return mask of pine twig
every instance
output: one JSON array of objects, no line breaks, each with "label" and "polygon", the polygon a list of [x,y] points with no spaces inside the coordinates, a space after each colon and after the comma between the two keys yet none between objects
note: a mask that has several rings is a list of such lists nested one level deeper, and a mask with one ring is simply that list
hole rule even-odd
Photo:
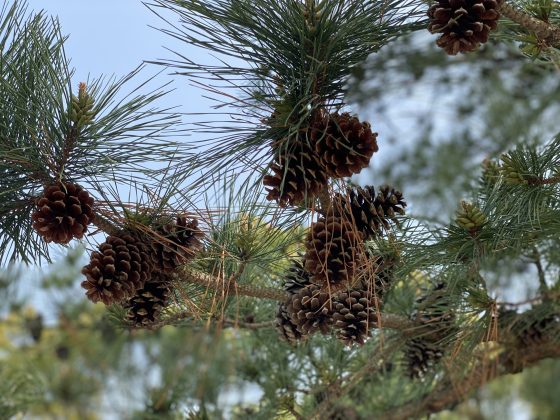
[{"label": "pine twig", "polygon": [[537,248],[534,246],[533,253],[533,262],[537,268],[540,292],[545,296],[549,290],[546,280],[545,273],[541,261],[540,254]]},{"label": "pine twig", "polygon": [[517,23],[532,32],[534,32],[537,37],[545,42],[549,46],[560,48],[560,27],[540,20],[527,14],[508,3],[509,2],[504,1],[499,8],[500,13],[504,16]]},{"label": "pine twig", "polygon": [[526,181],[530,185],[551,185],[560,183],[560,177],[559,175],[548,178],[531,178]]},{"label": "pine twig", "polygon": [[410,418],[416,418],[422,415],[436,413],[448,408],[452,408],[463,400],[468,394],[500,376],[521,372],[522,370],[531,366],[546,358],[560,358],[560,346],[556,343],[550,342],[545,344],[537,343],[527,347],[519,348],[509,348],[498,360],[498,369],[488,369],[487,363],[482,361],[475,366],[467,377],[458,383],[450,379],[445,380],[433,391],[428,394],[421,401],[412,401],[398,408],[391,409],[380,415],[380,418],[395,420],[404,420]]},{"label": "pine twig", "polygon": [[273,328],[275,324],[275,321],[253,322],[248,322],[228,319],[224,319],[222,324],[229,326],[237,328],[244,328],[254,330],[266,328]]},{"label": "pine twig", "polygon": [[117,235],[123,231],[107,218],[101,215],[99,211],[97,211],[94,218],[93,223],[97,228],[103,231],[109,235]]},{"label": "pine twig", "polygon": [[331,209],[332,205],[332,203],[328,188],[328,186],[319,192],[318,197],[320,205],[320,210],[321,214],[326,215],[329,210]]},{"label": "pine twig", "polygon": [[216,291],[222,291],[227,292],[229,287],[233,287],[236,295],[260,298],[281,301],[285,301],[288,297],[287,292],[279,289],[253,286],[245,284],[240,284],[236,282],[229,282],[225,285],[223,281],[205,273],[186,267],[181,267],[176,275],[179,280],[185,281],[190,283],[202,285],[210,288]]}]

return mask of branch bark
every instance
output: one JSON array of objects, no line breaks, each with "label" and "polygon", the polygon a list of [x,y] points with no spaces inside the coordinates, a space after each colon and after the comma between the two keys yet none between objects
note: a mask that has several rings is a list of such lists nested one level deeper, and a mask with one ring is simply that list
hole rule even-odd
[{"label": "branch bark", "polygon": [[432,392],[419,401],[412,401],[402,406],[383,413],[380,417],[392,420],[404,420],[434,413],[453,407],[462,401],[473,391],[496,378],[504,375],[517,373],[529,367],[546,358],[560,358],[560,346],[556,343],[551,341],[547,343],[535,343],[528,347],[515,347],[509,348],[497,360],[497,369],[488,369],[487,363],[479,362],[472,370],[468,376],[458,382],[449,379],[445,380]]},{"label": "branch bark", "polygon": [[532,32],[534,32],[537,37],[545,42],[549,46],[560,48],[560,27],[548,23],[529,15],[513,6],[504,0],[499,9],[500,13],[504,16],[517,23]]}]

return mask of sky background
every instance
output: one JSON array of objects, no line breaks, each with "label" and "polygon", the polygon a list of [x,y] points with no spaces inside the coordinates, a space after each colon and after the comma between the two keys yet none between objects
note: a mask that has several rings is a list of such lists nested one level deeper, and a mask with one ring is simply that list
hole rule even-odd
[{"label": "sky background", "polygon": [[[175,50],[194,58],[201,58],[201,51],[172,38],[153,28],[167,27],[166,23],[152,12],[139,0],[28,0],[29,9],[36,11],[44,10],[48,15],[58,16],[63,33],[70,36],[64,47],[76,71],[74,79],[76,83],[87,80],[88,75],[95,78],[103,75],[121,77],[129,73],[144,61],[173,58],[173,54],[165,48]],[[208,110],[209,102],[200,97],[201,91],[189,85],[186,77],[178,77],[172,84],[174,91],[157,103],[160,107],[181,106],[181,112],[201,112],[201,105]],[[163,70],[161,66],[149,65],[145,72],[136,79],[138,84],[148,76]],[[157,83],[162,85],[172,80],[171,71],[166,71],[157,78]]]}]

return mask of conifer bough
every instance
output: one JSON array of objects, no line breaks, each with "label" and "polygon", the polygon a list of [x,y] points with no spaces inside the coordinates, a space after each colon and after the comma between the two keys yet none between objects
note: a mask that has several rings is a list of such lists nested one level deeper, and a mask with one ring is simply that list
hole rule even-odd
[{"label": "conifer bough", "polygon": [[[480,269],[503,256],[525,258],[529,241],[533,257],[538,246],[555,248],[558,235],[557,175],[560,137],[543,151],[529,150],[506,155],[491,178],[494,183],[474,192],[476,205],[464,202],[452,223],[442,229],[407,220],[401,231],[399,221],[406,205],[402,193],[390,187],[347,188],[346,178],[362,171],[378,148],[376,135],[368,124],[346,111],[344,87],[354,68],[392,39],[419,27],[409,3],[397,1],[374,2],[333,0],[314,1],[156,0],[155,4],[177,13],[185,26],[166,31],[178,39],[214,52],[223,66],[196,64],[182,54],[170,64],[191,78],[227,82],[239,91],[240,98],[225,92],[235,110],[235,119],[248,115],[245,128],[209,126],[217,133],[232,133],[199,147],[169,179],[159,171],[141,173],[162,180],[153,187],[172,186],[158,199],[149,187],[150,204],[130,211],[130,203],[104,203],[117,224],[108,223],[100,213],[93,217],[91,200],[68,183],[55,184],[37,203],[34,228],[53,242],[66,242],[85,233],[86,217],[109,235],[83,269],[86,279],[82,284],[91,301],[121,305],[130,327],[154,328],[179,321],[217,320],[231,326],[237,310],[246,311],[248,329],[266,329],[249,337],[239,333],[232,342],[251,345],[251,356],[259,361],[258,380],[267,387],[280,376],[283,382],[265,395],[273,400],[278,390],[289,400],[296,417],[323,418],[322,413],[335,413],[340,399],[352,399],[363,413],[376,402],[359,394],[396,382],[404,397],[386,418],[403,418],[442,410],[463,398],[454,389],[468,390],[502,374],[516,372],[546,357],[559,357],[558,300],[549,292],[545,270],[539,269],[542,302],[522,314],[506,313],[501,321],[496,318],[496,303],[490,296]],[[39,188],[60,180],[86,178],[99,196],[106,197],[108,188],[94,176],[98,172],[122,182],[131,167],[125,165],[161,155],[168,161],[180,161],[170,143],[152,148],[152,136],[170,122],[153,111],[141,111],[160,94],[136,99],[119,108],[107,109],[120,84],[103,94],[99,83],[79,86],[77,96],[53,79],[57,94],[40,96],[41,89],[32,92],[17,84],[10,69],[45,69],[40,76],[71,74],[48,42],[40,54],[0,60],[0,86],[16,104],[38,103],[54,113],[35,118],[42,126],[20,125],[23,106],[2,109],[12,119],[0,125],[0,168],[10,182],[6,200],[11,205],[29,205]],[[430,31],[441,34],[438,44],[450,54],[475,50],[496,27],[499,11],[514,17],[509,8],[496,1],[441,0],[428,10]],[[179,216],[168,208],[175,198],[213,187],[216,180],[228,182],[231,168],[249,173],[243,186],[231,183],[240,192],[242,205],[228,203],[203,221],[212,227],[204,242],[196,219]],[[0,221],[21,254],[37,253],[38,243],[24,243],[9,217],[14,207],[3,207]],[[234,212],[268,222],[247,241],[232,221]],[[552,23],[514,18],[552,44],[555,32]],[[281,337],[298,347],[287,349],[270,339],[268,328],[275,324]],[[202,168],[203,176],[184,189],[181,181]],[[63,72],[36,61],[43,57],[62,63]],[[233,309],[234,295],[258,298]],[[289,257],[298,246],[306,249],[303,259],[292,262]],[[2,32],[14,25],[0,25],[2,51],[11,34]],[[419,290],[430,282],[437,285],[414,303]],[[328,386],[321,400],[311,400],[318,386]],[[426,378],[426,396],[419,393],[417,378]],[[263,198],[282,206],[301,206],[281,212]],[[386,252],[387,244],[399,249],[398,259]],[[246,61],[246,66],[227,64],[230,57]],[[361,348],[345,349],[330,336],[332,332],[344,344]],[[282,375],[267,375],[274,366],[281,366]],[[495,360],[498,369],[489,373],[483,369]],[[40,87],[41,77],[31,73],[28,78]],[[310,221],[306,236],[300,228],[304,220]],[[271,402],[274,417],[279,413],[278,401]],[[391,375],[391,382],[378,375],[381,370]],[[273,306],[266,299],[278,302],[275,322]],[[262,176],[268,162],[273,174]],[[214,86],[204,85],[210,92],[221,94]],[[326,337],[306,339],[318,331]],[[487,349],[498,345],[497,357]],[[28,223],[32,211],[22,211]],[[145,116],[153,123],[137,123]],[[382,313],[388,306],[397,313]]]}]

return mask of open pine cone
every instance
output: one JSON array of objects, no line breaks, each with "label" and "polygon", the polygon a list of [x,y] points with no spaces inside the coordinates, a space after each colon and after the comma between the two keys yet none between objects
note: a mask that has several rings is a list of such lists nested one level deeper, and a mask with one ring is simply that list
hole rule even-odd
[{"label": "open pine cone", "polygon": [[441,35],[436,42],[438,46],[442,48],[450,55],[455,55],[459,52],[463,53],[476,50],[480,45],[488,41],[490,32],[497,28],[497,23],[500,16],[498,11],[500,0],[439,0],[427,10],[430,21],[428,28],[431,33],[437,33]]},{"label": "open pine cone", "polygon": [[293,205],[298,205],[315,196],[327,186],[327,176],[319,162],[314,150],[310,147],[307,138],[301,138],[280,147],[275,148],[275,158],[270,167],[273,173],[272,175],[267,175],[263,178],[263,182],[267,189],[268,194],[266,199],[277,201],[280,206]]},{"label": "open pine cone", "polygon": [[322,218],[312,224],[306,239],[305,269],[311,276],[311,282],[320,285],[324,290],[332,292],[348,287],[353,281],[355,271],[362,262],[362,253],[360,244],[362,240],[360,233],[356,233],[349,221],[338,217],[331,216],[326,219]]},{"label": "open pine cone", "polygon": [[127,316],[128,321],[133,325],[137,327],[147,327],[156,322],[161,312],[167,304],[171,289],[170,279],[163,275],[159,275],[145,282],[144,286],[136,291],[135,295],[131,297],[124,307],[128,309]]},{"label": "open pine cone", "polygon": [[290,300],[287,306],[286,311],[292,322],[303,336],[308,336],[318,331],[324,334],[329,332],[332,322],[332,311],[330,295],[322,291],[317,285],[309,285],[293,295]]},{"label": "open pine cone", "polygon": [[369,335],[377,320],[376,311],[376,301],[368,290],[352,290],[350,291],[341,292],[335,296],[333,306],[333,312],[334,328],[337,329],[337,337],[347,345],[358,344],[362,346]]},{"label": "open pine cone", "polygon": [[275,326],[281,338],[285,341],[291,345],[297,344],[297,342],[307,338],[297,329],[297,325],[293,323],[290,316],[287,311],[287,305],[284,303],[280,303],[278,307],[276,316],[275,321]]},{"label": "open pine cone", "polygon": [[107,305],[122,302],[134,295],[138,289],[142,288],[152,272],[153,268],[152,256],[144,242],[132,235],[126,233],[119,236],[108,235],[106,241],[99,246],[99,251],[93,252],[90,257],[90,263],[83,268],[82,272],[87,278],[80,284],[86,291],[86,297],[95,303],[100,301]]},{"label": "open pine cone", "polygon": [[358,117],[353,117],[348,113],[339,114],[335,113],[321,121],[313,128],[312,135],[315,145],[315,150],[328,176],[336,178],[346,177],[358,173],[364,168],[368,166],[372,155],[378,151],[377,139],[377,133],[373,133],[369,123],[359,121]]},{"label": "open pine cone", "polygon": [[291,294],[297,293],[301,289],[306,286],[310,284],[310,276],[308,272],[304,268],[303,263],[299,260],[293,259],[292,263],[285,276],[284,283],[284,290]]},{"label": "open pine cone", "polygon": [[175,223],[168,223],[161,226],[157,231],[161,238],[156,238],[152,245],[154,251],[156,262],[156,269],[166,273],[172,272],[179,266],[194,258],[197,252],[201,250],[202,244],[201,240],[204,235],[202,231],[198,229],[198,220],[193,218],[189,220],[184,216],[179,216]]},{"label": "open pine cone", "polygon": [[442,340],[448,336],[452,331],[454,323],[455,316],[450,305],[449,293],[446,289],[445,283],[438,283],[433,289],[423,296],[417,299],[415,312],[411,319],[418,321],[427,326],[428,330],[423,338],[433,342],[437,342]]},{"label": "open pine cone", "polygon": [[87,230],[87,226],[93,221],[95,216],[92,209],[94,201],[92,197],[89,196],[88,192],[79,185],[68,182],[66,183],[57,183],[45,188],[43,194],[36,202],[36,210],[32,213],[33,227],[40,236],[48,243],[52,242],[60,244],[65,244],[69,242],[74,238],[81,239]]},{"label": "open pine cone", "polygon": [[437,345],[429,343],[421,338],[407,340],[405,351],[405,360],[407,367],[408,375],[411,379],[418,378],[422,378],[428,371],[430,367],[438,363],[443,356],[443,352]]},{"label": "open pine cone", "polygon": [[395,220],[396,214],[404,215],[406,205],[402,193],[389,186],[382,186],[376,196],[374,186],[364,186],[366,187],[348,188],[346,195],[336,194],[333,201],[333,211],[335,215],[348,219],[359,231],[363,232],[366,238],[370,238],[381,234],[383,229],[387,230],[391,229],[388,220]]}]

